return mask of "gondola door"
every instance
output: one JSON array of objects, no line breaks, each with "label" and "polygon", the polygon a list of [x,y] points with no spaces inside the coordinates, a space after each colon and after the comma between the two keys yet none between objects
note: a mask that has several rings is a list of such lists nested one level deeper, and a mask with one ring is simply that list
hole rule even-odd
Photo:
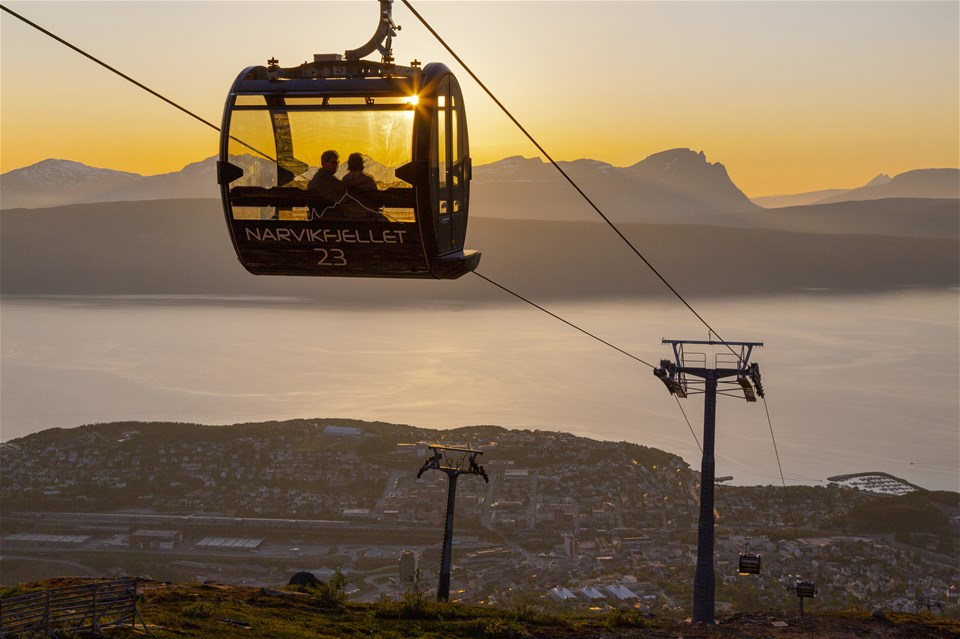
[{"label": "gondola door", "polygon": [[451,250],[458,251],[463,249],[466,237],[470,174],[471,170],[468,143],[467,128],[462,96],[456,79],[450,76],[449,111],[451,149],[450,155],[451,161],[449,177],[451,196]]},{"label": "gondola door", "polygon": [[433,186],[435,203],[437,241],[440,254],[450,251],[452,242],[452,186],[451,181],[452,163],[450,130],[451,126],[449,104],[449,76],[445,76],[441,81],[436,95],[436,114],[431,144],[431,174],[434,182]]},{"label": "gondola door", "polygon": [[437,218],[437,235],[438,247],[441,254],[462,250],[465,239],[467,220],[467,202],[469,183],[469,160],[466,125],[460,91],[455,79],[448,75],[441,80],[436,97],[436,115],[431,140],[431,171]]}]

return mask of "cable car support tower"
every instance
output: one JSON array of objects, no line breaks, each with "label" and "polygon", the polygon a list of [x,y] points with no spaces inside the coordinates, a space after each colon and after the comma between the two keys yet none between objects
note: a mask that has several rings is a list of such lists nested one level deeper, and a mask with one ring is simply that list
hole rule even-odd
[{"label": "cable car support tower", "polygon": [[[666,385],[669,392],[679,398],[685,398],[692,394],[704,394],[704,426],[702,446],[701,479],[697,561],[694,585],[693,622],[714,624],[715,603],[714,540],[715,429],[717,395],[741,396],[749,402],[755,402],[764,395],[758,364],[749,362],[753,348],[763,346],[763,342],[727,342],[711,340],[674,340],[662,339],[662,343],[672,346],[674,358],[661,360],[659,367],[652,372]],[[687,352],[692,347],[720,347],[725,350],[716,353],[712,367],[708,365],[706,352]]]},{"label": "cable car support tower", "polygon": [[425,461],[417,474],[417,480],[428,470],[435,469],[444,472],[449,478],[440,572],[438,583],[437,602],[449,602],[452,550],[452,539],[457,480],[460,475],[466,474],[479,475],[489,484],[489,479],[483,467],[477,463],[477,458],[483,452],[467,448],[450,447],[438,444],[432,444],[427,446],[432,452],[432,456]]}]

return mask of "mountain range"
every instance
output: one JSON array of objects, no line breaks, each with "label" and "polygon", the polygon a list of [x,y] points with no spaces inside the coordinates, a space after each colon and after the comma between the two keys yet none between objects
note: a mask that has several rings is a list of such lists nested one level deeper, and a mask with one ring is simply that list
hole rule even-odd
[{"label": "mountain range", "polygon": [[[892,198],[960,199],[960,169],[920,169],[889,178],[880,176],[861,188],[762,198],[752,202],[732,181],[722,163],[709,163],[703,153],[685,149],[674,149],[654,154],[629,167],[615,167],[607,163],[585,159],[557,164],[613,221],[646,223],[698,221],[705,215],[755,213],[766,208]],[[152,200],[178,198],[220,198],[216,179],[216,157],[211,157],[175,172],[150,176],[93,167],[67,160],[50,159],[0,175],[0,205],[3,209],[48,207],[82,203]],[[537,158],[512,157],[473,168],[471,213],[480,217],[513,217],[557,221],[596,220],[597,216],[554,167]]]},{"label": "mountain range", "polygon": [[0,208],[40,208],[77,203],[166,199],[180,197],[220,197],[216,179],[216,157],[202,161],[189,164],[180,171],[152,176],[92,167],[71,160],[48,159],[30,166],[0,174]]},{"label": "mountain range", "polygon": [[[702,295],[760,295],[824,289],[851,292],[960,286],[960,170],[926,169],[874,180],[860,189],[816,194],[818,203],[762,209],[733,184],[722,164],[708,162],[703,153],[677,149],[655,154],[628,168],[591,160],[561,163],[561,168],[586,192],[634,245],[684,291]],[[147,177],[53,159],[0,175],[0,291],[5,295],[222,295],[321,298],[346,305],[471,302],[502,300],[502,293],[469,276],[454,284],[334,278],[252,278],[237,262],[226,231],[215,178],[215,162],[212,157],[175,173]],[[481,272],[540,299],[586,299],[664,295],[664,286],[627,254],[626,249],[555,168],[537,159],[514,157],[474,168],[468,247],[482,250]],[[722,265],[723,277],[702,277]]]},{"label": "mountain range", "polygon": [[816,204],[828,204],[840,202],[874,200],[892,198],[922,198],[955,199],[960,197],[960,172],[956,169],[922,169],[905,172],[892,178],[885,174],[880,174],[865,185],[854,189],[835,189],[788,195],[767,196],[755,198],[754,202],[766,208],[778,208]]}]

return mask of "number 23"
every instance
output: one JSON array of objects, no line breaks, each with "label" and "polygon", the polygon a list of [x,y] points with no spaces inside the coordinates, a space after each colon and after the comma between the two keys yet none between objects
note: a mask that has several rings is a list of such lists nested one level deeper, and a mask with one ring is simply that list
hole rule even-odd
[{"label": "number 23", "polygon": [[347,265],[347,261],[344,252],[340,249],[331,249],[317,248],[315,249],[320,255],[318,265],[323,266],[333,266],[338,267]]}]

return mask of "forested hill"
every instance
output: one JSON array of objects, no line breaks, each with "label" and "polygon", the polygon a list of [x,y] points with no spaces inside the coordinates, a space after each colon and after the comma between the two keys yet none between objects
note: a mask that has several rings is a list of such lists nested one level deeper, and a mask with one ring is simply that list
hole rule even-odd
[{"label": "forested hill", "polygon": [[[4,295],[189,295],[292,296],[345,305],[371,305],[506,301],[504,294],[471,275],[452,282],[360,280],[339,278],[252,277],[237,263],[218,200],[194,199],[71,205],[48,209],[17,209],[0,211],[0,289]],[[866,214],[859,214],[831,233],[827,218],[819,217],[813,233],[781,228],[751,228],[665,224],[622,224],[621,230],[679,291],[699,295],[761,295],[819,290],[865,292],[957,286],[960,245],[955,237],[871,234]],[[561,222],[476,218],[470,224],[466,247],[482,250],[480,273],[539,300],[574,300],[667,295],[665,287],[605,224],[594,222]]]}]

